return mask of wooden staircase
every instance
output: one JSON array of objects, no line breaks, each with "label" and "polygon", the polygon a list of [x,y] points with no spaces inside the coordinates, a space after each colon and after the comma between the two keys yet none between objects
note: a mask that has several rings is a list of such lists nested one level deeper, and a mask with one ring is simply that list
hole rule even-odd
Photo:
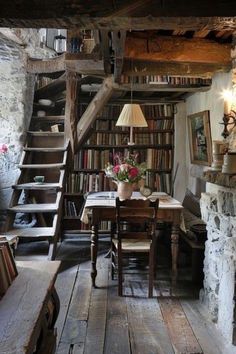
[{"label": "wooden staircase", "polygon": [[[48,256],[51,260],[55,259],[57,243],[60,237],[61,221],[63,198],[63,190],[65,182],[65,171],[67,162],[68,146],[65,142],[64,135],[64,116],[60,115],[49,115],[52,111],[50,106],[50,111],[43,117],[32,116],[29,130],[27,134],[26,144],[23,150],[22,157],[19,165],[20,173],[17,183],[13,187],[13,192],[8,211],[5,227],[5,235],[15,235],[21,238],[27,238],[41,240],[45,239],[49,241],[49,249]],[[30,221],[29,226],[16,223],[16,214],[23,213]],[[39,184],[34,182],[35,175],[41,175],[45,176],[45,183]],[[57,125],[59,132],[55,132],[51,131],[52,125]],[[47,110],[46,106],[42,109]]]}]

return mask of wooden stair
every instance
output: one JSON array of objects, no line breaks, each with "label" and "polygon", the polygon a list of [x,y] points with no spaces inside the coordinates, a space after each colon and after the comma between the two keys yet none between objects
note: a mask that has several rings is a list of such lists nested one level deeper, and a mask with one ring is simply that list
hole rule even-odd
[{"label": "wooden stair", "polygon": [[[63,198],[63,191],[65,183],[65,172],[67,161],[68,151],[68,147],[64,140],[64,120],[65,116],[56,114],[42,117],[35,116],[35,112],[33,112],[25,145],[19,165],[20,173],[17,183],[12,187],[13,191],[12,196],[8,210],[4,234],[8,236],[16,236],[20,238],[40,239],[45,239],[49,241],[49,249],[48,256],[50,260],[55,259],[57,244],[60,235]],[[28,216],[34,221],[33,226],[26,227],[16,223],[16,214]],[[35,175],[44,175],[45,179],[45,183],[39,184],[34,182]],[[60,131],[57,132],[51,131],[51,126],[57,124]],[[53,113],[53,107],[50,107],[50,113]],[[37,102],[33,107],[38,107]],[[41,94],[45,90],[40,90]],[[37,92],[34,97],[38,97]]]}]

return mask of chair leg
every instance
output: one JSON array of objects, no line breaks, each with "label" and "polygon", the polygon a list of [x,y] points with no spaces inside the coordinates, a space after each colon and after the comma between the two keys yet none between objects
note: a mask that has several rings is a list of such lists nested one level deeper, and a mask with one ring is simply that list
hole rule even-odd
[{"label": "chair leg", "polygon": [[154,272],[154,250],[152,246],[151,245],[149,256],[149,282],[148,293],[148,297],[151,298],[153,297],[153,288]]},{"label": "chair leg", "polygon": [[118,247],[118,294],[119,296],[123,296],[123,288],[122,284],[123,282],[123,278],[122,261],[122,254],[121,249],[120,251]]},{"label": "chair leg", "polygon": [[115,248],[113,243],[111,243],[111,279],[114,280],[114,275],[115,259]]}]

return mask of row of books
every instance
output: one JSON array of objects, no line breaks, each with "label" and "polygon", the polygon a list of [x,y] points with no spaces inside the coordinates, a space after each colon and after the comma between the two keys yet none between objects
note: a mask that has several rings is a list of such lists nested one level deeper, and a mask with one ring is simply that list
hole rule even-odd
[{"label": "row of books", "polygon": [[147,171],[146,174],[145,180],[145,184],[149,186],[153,191],[164,192],[168,193],[166,194],[171,194],[172,192],[172,183],[171,185],[172,178],[170,173],[164,173],[158,174],[160,173],[155,173]]},{"label": "row of books", "polygon": [[78,172],[76,173],[71,173],[68,177],[66,185],[66,192],[73,193],[81,193],[92,192],[92,191],[96,192],[110,189],[110,183],[111,181],[106,177],[104,172],[94,173],[90,173]]},{"label": "row of books", "polygon": [[173,165],[173,154],[172,150],[166,150],[162,149],[158,150],[154,149],[147,149],[147,156],[146,161],[148,170],[149,169],[158,169],[171,170]]},{"label": "row of books", "polygon": [[[166,117],[162,116],[162,118],[152,119],[148,119],[147,122],[148,127],[137,128],[139,127],[134,127],[133,131],[136,133],[142,134],[145,130],[168,129],[173,129],[174,127],[174,118],[172,119],[166,119]],[[95,122],[94,126],[94,130],[103,130],[111,133],[115,130],[118,133],[122,134],[129,133],[128,127],[124,127],[116,126],[116,120],[106,119],[97,119]]]},{"label": "row of books", "polygon": [[77,207],[76,208],[76,203],[70,200],[66,199],[64,199],[64,215],[67,216],[77,216],[79,215],[79,211]]},{"label": "row of books", "polygon": [[[150,118],[153,119],[157,119],[163,116],[168,117],[173,117],[175,112],[175,108],[173,104],[152,104],[150,105],[140,105],[145,117],[148,119]],[[109,119],[118,119],[119,116],[122,109],[124,105],[122,104],[117,104],[113,105],[108,105],[104,107],[104,108],[99,115],[99,117]],[[79,116],[81,116],[85,111],[88,105],[82,104],[80,105],[79,106]]]},{"label": "row of books", "polygon": [[211,85],[212,81],[210,78],[187,77],[183,76],[158,75],[156,75],[134,76],[121,75],[121,83],[128,84],[126,83],[141,84],[151,84],[182,85],[197,85],[201,86],[206,85]]},{"label": "row of books", "polygon": [[[105,145],[127,145],[129,140],[129,133],[125,134],[120,134],[98,133],[94,133],[88,140],[86,145],[96,145],[100,146]],[[134,133],[134,138],[135,144],[139,145],[143,145],[147,144],[152,145],[156,144],[159,145],[173,144],[174,142],[174,138],[173,134],[168,132],[154,133],[147,133],[143,132],[142,134],[138,134]]]},{"label": "row of books", "polygon": [[[4,241],[0,241],[0,298],[4,295],[11,284],[18,274],[18,273],[11,249],[7,240]],[[0,238],[2,239],[4,240],[4,238]]]},{"label": "row of books", "polygon": [[[86,169],[103,170],[108,162],[113,163],[113,159],[115,155],[120,152],[123,157],[128,155],[126,151],[121,151],[112,149],[108,150],[87,149],[79,151],[75,156],[74,161],[74,170]],[[145,162],[148,169],[172,169],[173,157],[172,145],[166,145],[167,148],[157,149],[153,148],[149,148],[144,150],[137,151],[133,151],[133,154],[136,154],[138,163]]]}]

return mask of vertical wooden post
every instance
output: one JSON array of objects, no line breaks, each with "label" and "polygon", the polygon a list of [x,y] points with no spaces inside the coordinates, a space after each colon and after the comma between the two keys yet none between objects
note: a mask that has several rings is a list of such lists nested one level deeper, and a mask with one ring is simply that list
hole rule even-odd
[{"label": "vertical wooden post", "polygon": [[232,46],[231,51],[232,67],[232,82],[234,87],[236,87],[236,32],[234,32],[232,38]]},{"label": "vertical wooden post", "polygon": [[81,79],[79,74],[75,72],[67,71],[66,76],[66,96],[65,119],[65,143],[69,141],[71,146],[72,153],[76,152],[77,138],[77,134],[78,112],[78,98],[80,87],[80,81]]}]

